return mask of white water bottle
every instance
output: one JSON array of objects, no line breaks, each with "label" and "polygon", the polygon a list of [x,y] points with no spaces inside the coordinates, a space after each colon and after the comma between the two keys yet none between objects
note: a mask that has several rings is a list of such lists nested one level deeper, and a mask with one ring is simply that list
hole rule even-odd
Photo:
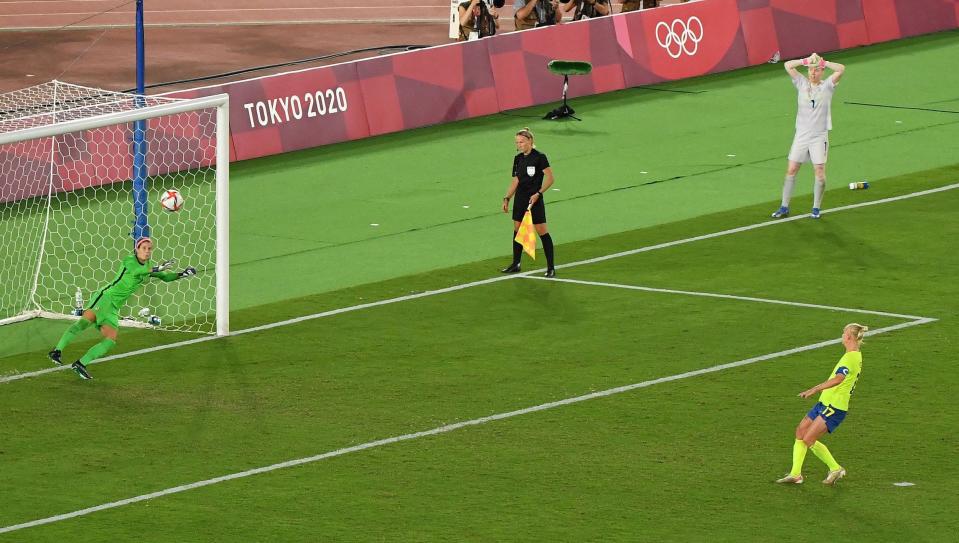
[{"label": "white water bottle", "polygon": [[84,305],[82,292],[80,288],[76,288],[75,299],[74,315],[81,316],[83,312],[83,307]]}]

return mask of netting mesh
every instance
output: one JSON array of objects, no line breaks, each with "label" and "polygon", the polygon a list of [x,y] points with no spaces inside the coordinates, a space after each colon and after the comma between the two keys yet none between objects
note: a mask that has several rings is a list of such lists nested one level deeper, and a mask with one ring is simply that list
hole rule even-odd
[{"label": "netting mesh", "polygon": [[52,81],[27,88],[0,94],[0,133],[4,133],[24,129],[121,112],[178,101],[170,98],[132,95],[70,84],[57,81]]},{"label": "netting mesh", "polygon": [[[75,310],[78,289],[84,302],[114,279],[122,259],[132,251],[134,214],[133,197],[133,123],[126,123],[0,145],[0,269],[0,319],[36,310],[68,315]],[[199,271],[197,276],[168,284],[153,278],[121,308],[121,318],[166,329],[213,333],[215,329],[216,293],[216,108],[210,108],[158,117],[145,121],[147,218],[155,242],[154,261],[176,257],[179,269],[191,265]],[[54,82],[0,96],[0,133],[45,124],[136,109],[136,97]],[[159,204],[160,194],[175,187],[186,198],[182,210],[172,213],[164,211]],[[14,117],[13,108],[27,116]],[[45,112],[43,98],[51,99]]]}]

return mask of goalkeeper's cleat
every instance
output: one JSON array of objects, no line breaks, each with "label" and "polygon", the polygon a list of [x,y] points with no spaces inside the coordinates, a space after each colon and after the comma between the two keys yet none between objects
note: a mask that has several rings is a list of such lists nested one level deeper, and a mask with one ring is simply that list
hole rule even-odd
[{"label": "goalkeeper's cleat", "polygon": [[820,217],[820,208],[817,208],[813,207],[811,213],[811,218],[815,219],[819,219]]},{"label": "goalkeeper's cleat", "polygon": [[516,262],[512,263],[507,267],[501,270],[502,273],[516,273],[521,271],[520,263]]},{"label": "goalkeeper's cleat", "polygon": [[840,479],[846,475],[846,470],[840,466],[840,468],[836,470],[831,470],[827,475],[826,479],[821,482],[827,485],[832,485]]},{"label": "goalkeeper's cleat", "polygon": [[55,349],[48,352],[48,356],[57,366],[62,365],[62,361],[61,359],[62,353],[59,349]]},{"label": "goalkeeper's cleat", "polygon": [[782,206],[770,216],[773,218],[783,218],[788,217],[789,213],[789,208],[785,206]]},{"label": "goalkeeper's cleat", "polygon": [[783,484],[802,484],[804,480],[802,474],[795,476],[791,475],[787,475],[784,477],[777,480],[776,483]]},{"label": "goalkeeper's cleat", "polygon": [[92,379],[92,376],[88,372],[85,365],[78,360],[71,365],[71,367],[82,379],[87,380]]}]

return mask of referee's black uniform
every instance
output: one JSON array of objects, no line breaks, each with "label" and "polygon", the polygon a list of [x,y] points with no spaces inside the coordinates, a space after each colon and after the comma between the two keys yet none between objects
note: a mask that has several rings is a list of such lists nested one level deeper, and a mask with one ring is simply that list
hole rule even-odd
[{"label": "referee's black uniform", "polygon": [[[514,197],[512,216],[513,221],[521,222],[533,195],[539,192],[539,197],[530,210],[533,224],[537,225],[546,223],[545,195],[541,192],[544,176],[544,170],[550,167],[547,156],[533,147],[529,154],[519,153],[514,157],[512,172],[512,176],[517,178],[518,182]],[[547,261],[547,276],[552,277],[554,273],[553,246],[551,237],[548,233],[540,236]],[[522,246],[513,239],[513,263],[502,271],[507,272],[519,271],[519,265],[522,253]]]},{"label": "referee's black uniform", "polygon": [[[550,166],[547,156],[533,147],[529,155],[525,155],[521,152],[516,155],[513,162],[512,176],[518,178],[519,182],[515,193],[512,217],[514,221],[522,221],[532,195],[541,190],[544,176],[544,170]],[[531,209],[533,224],[541,224],[546,223],[546,213],[543,193]]]}]

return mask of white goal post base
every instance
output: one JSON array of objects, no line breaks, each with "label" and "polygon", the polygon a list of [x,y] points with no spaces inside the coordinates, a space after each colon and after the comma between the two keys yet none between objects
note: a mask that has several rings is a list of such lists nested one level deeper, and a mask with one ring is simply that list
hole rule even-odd
[{"label": "white goal post base", "polygon": [[[79,316],[51,312],[47,311],[34,310],[14,317],[0,319],[0,326],[28,320],[35,318],[39,318],[74,321],[79,320]],[[118,325],[122,328],[156,329],[157,327],[146,322],[142,322],[127,318],[121,318]]]}]

